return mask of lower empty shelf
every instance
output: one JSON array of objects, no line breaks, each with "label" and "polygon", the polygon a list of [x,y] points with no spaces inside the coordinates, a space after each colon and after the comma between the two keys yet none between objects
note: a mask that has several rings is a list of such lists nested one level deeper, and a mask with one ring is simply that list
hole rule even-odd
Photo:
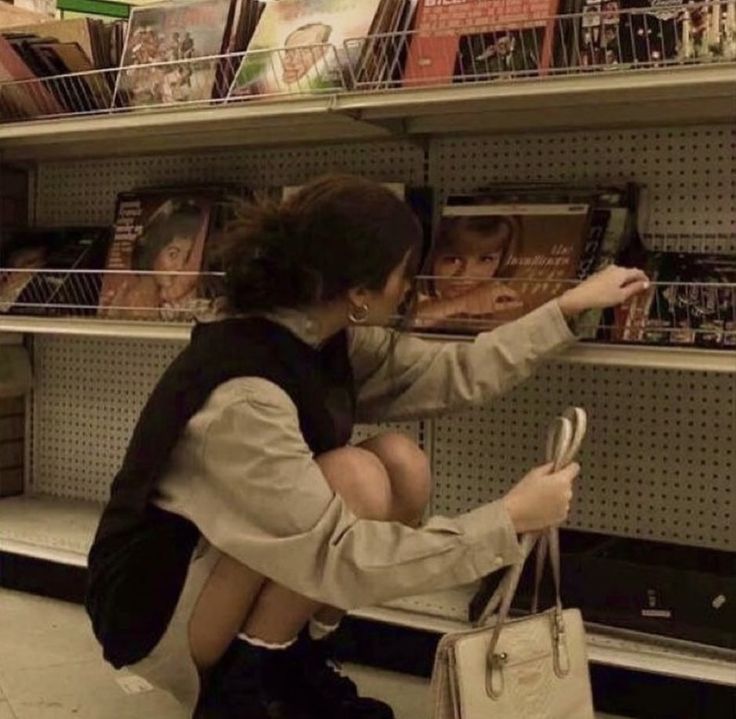
[{"label": "lower empty shelf", "polygon": [[[102,508],[99,503],[47,496],[24,495],[0,499],[0,551],[71,565],[84,567]],[[599,664],[736,687],[736,653],[674,640],[603,628],[593,627],[588,632],[590,660]],[[474,590],[473,585],[394,601],[383,606],[356,610],[353,615],[360,618],[438,633],[445,633],[470,628],[465,619],[468,602]]]}]

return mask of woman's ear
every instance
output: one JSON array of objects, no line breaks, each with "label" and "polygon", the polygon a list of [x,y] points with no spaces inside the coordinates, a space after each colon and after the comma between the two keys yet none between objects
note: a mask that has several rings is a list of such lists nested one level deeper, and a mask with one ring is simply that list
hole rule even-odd
[{"label": "woman's ear", "polygon": [[365,288],[350,288],[347,293],[347,298],[350,305],[354,307],[361,307],[367,304],[371,295],[370,291]]}]

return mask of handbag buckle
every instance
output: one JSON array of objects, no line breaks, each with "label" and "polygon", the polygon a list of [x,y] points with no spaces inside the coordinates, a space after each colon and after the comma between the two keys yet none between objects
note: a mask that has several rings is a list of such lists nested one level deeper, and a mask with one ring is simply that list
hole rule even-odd
[{"label": "handbag buckle", "polygon": [[559,678],[563,678],[570,673],[571,667],[563,616],[561,611],[555,611],[553,617],[552,628],[552,632],[554,647],[554,667],[555,673]]},{"label": "handbag buckle", "polygon": [[486,679],[486,689],[488,696],[497,701],[504,692],[505,682],[503,669],[508,662],[508,654],[504,652],[499,653],[493,653],[488,656],[488,669]]}]

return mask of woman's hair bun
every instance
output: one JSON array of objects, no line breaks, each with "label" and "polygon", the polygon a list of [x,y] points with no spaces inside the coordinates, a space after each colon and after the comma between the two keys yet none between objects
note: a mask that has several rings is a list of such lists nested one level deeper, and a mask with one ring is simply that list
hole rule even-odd
[{"label": "woman's hair bun", "polygon": [[299,252],[298,232],[294,218],[288,207],[266,198],[259,198],[240,207],[235,221],[228,231],[232,238],[226,241],[221,263],[225,273],[224,286],[229,308],[235,312],[269,311],[279,306],[297,307],[315,301],[319,295],[319,276],[305,267]]}]

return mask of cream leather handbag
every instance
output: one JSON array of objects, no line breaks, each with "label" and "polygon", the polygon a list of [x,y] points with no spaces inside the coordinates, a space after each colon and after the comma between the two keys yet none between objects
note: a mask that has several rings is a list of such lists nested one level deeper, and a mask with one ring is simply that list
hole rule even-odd
[{"label": "cream leather handbag", "polygon": [[[558,533],[555,527],[544,534],[526,534],[521,541],[525,559],[510,568],[478,621],[479,628],[444,636],[438,646],[432,678],[434,705],[434,719],[594,719],[583,622],[580,612],[574,609],[563,609],[560,597],[560,566]],[[549,433],[547,455],[557,471],[570,463],[580,447],[586,428],[586,415],[580,408],[571,408],[555,421]],[[506,621],[525,561],[537,545],[536,587],[531,616]],[[548,611],[537,613],[537,601],[547,550],[549,550],[556,590],[556,605]],[[500,606],[495,622],[488,620]]]}]

